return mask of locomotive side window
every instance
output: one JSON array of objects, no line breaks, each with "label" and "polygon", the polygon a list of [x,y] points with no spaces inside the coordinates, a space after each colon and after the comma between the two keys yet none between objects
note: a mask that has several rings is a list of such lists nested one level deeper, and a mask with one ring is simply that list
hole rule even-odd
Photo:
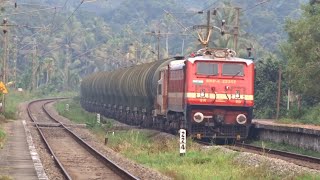
[{"label": "locomotive side window", "polygon": [[231,76],[244,76],[244,65],[240,64],[223,64],[222,67],[222,75]]},{"label": "locomotive side window", "polygon": [[197,65],[197,74],[202,75],[218,75],[218,64],[203,62],[198,62]]}]

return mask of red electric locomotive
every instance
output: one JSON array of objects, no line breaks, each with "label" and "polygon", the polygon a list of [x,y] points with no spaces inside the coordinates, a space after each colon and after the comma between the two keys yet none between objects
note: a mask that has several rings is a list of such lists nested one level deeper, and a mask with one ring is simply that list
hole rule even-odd
[{"label": "red electric locomotive", "polygon": [[252,118],[252,113],[254,102],[254,65],[252,60],[243,59],[235,57],[235,52],[228,49],[206,49],[201,50],[187,58],[171,59],[143,64],[113,71],[95,73],[85,78],[81,84],[81,103],[82,107],[91,112],[98,112],[108,117],[114,118],[129,124],[138,125],[155,128],[167,131],[176,132],[181,128],[186,129],[188,134],[193,137],[200,138],[231,139],[243,139],[247,138]]},{"label": "red electric locomotive", "polygon": [[188,134],[195,138],[238,139],[243,139],[248,136],[249,128],[251,124],[254,101],[254,65],[252,60],[237,58],[234,51],[227,49],[202,49],[196,54],[186,59],[172,61],[165,67],[160,70],[160,78],[158,82],[157,95],[154,113],[154,121],[160,121],[166,116],[166,120],[164,126],[175,130],[182,128],[187,129]]}]

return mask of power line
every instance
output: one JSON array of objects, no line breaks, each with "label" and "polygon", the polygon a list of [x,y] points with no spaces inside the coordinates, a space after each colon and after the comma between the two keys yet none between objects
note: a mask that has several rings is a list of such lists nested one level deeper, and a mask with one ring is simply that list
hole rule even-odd
[{"label": "power line", "polygon": [[[69,21],[69,20],[80,7],[82,3],[83,5],[84,0],[81,1],[81,2],[72,13],[67,19],[66,21],[65,19],[65,22],[59,26],[56,27],[55,25],[52,25],[52,27],[48,29],[48,32],[54,33],[55,32]],[[30,41],[28,44],[19,49],[20,50],[21,50],[26,47],[30,45],[31,43]],[[62,10],[66,5],[68,1],[69,0],[66,0],[63,7],[62,6]],[[31,36],[33,36],[40,33],[42,31],[39,31],[35,33]],[[47,27],[48,27],[51,25],[49,24]],[[56,12],[55,10],[55,14],[56,16]],[[53,24],[53,20],[52,23],[50,24]],[[55,17],[54,15],[53,19]]]},{"label": "power line", "polygon": [[185,31],[187,31],[197,39],[199,38],[191,32],[190,31],[187,27],[186,27],[174,16],[169,12],[163,9],[163,10],[166,14],[171,16],[172,17],[175,22],[176,20],[176,23],[182,27],[182,29],[183,27]]},{"label": "power line", "polygon": [[58,8],[56,7],[51,7],[49,8],[45,8],[32,11],[22,12],[19,13],[5,14],[0,15],[1,16],[10,16],[14,15],[27,14],[31,14],[37,12],[46,10]]},{"label": "power line", "polygon": [[65,21],[65,22],[60,25],[55,29],[53,29],[51,33],[52,33],[56,32],[59,28],[63,27],[70,19],[80,7],[84,2],[84,0],[82,0],[80,3],[72,13]]},{"label": "power line", "polygon": [[244,12],[248,10],[254,9],[254,8],[263,4],[271,1],[272,0],[266,0],[264,1],[263,1],[254,5],[254,6],[247,8],[241,11],[240,12],[240,13]]}]

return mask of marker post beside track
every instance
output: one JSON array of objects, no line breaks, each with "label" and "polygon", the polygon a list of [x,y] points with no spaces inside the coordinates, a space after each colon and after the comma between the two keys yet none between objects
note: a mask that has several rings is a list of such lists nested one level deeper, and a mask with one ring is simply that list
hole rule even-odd
[{"label": "marker post beside track", "polygon": [[184,156],[186,153],[186,131],[185,129],[181,129],[179,130],[180,136],[180,156]]},{"label": "marker post beside track", "polygon": [[100,120],[100,114],[98,112],[97,117],[97,122],[99,125],[101,121]]}]

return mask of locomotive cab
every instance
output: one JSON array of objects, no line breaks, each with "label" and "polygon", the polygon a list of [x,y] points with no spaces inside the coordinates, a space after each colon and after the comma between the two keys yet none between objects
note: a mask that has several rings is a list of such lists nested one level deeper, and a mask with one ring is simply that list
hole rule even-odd
[{"label": "locomotive cab", "polygon": [[190,58],[186,61],[186,87],[185,92],[186,96],[185,101],[189,133],[191,136],[199,138],[214,138],[221,139],[225,138],[238,139],[243,139],[247,137],[252,118],[252,109],[254,104],[253,100],[254,88],[254,68],[251,60],[242,59],[228,56],[226,52],[224,57],[213,55],[218,53],[213,52],[212,55],[197,56]]}]

